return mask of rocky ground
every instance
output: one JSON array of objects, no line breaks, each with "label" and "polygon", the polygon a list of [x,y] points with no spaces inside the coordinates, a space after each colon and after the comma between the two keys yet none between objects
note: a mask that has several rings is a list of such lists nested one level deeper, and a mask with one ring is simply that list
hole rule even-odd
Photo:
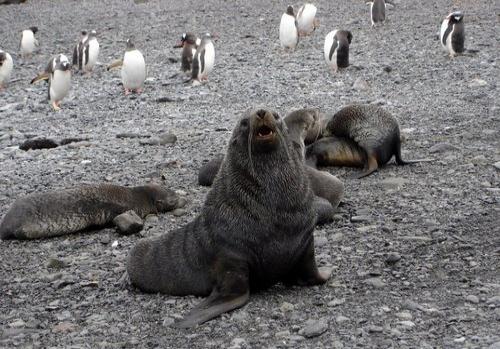
[{"label": "rocky ground", "polygon": [[[21,29],[34,25],[39,26],[40,53],[24,62],[16,54],[12,85],[0,95],[0,215],[4,215],[16,198],[29,193],[70,187],[83,183],[110,182],[128,185],[159,181],[183,194],[189,202],[184,211],[148,217],[142,233],[124,237],[109,229],[38,241],[0,241],[0,347],[89,348],[161,347],[166,348],[342,348],[365,347],[412,348],[500,348],[500,264],[499,179],[498,4],[493,1],[396,1],[396,8],[388,8],[388,22],[381,28],[371,29],[367,5],[362,1],[316,1],[321,26],[312,36],[302,40],[296,52],[284,55],[278,46],[278,25],[287,3],[279,1],[149,1],[138,5],[132,1],[36,1],[0,7],[1,49],[16,53]],[[352,102],[377,103],[397,116],[405,139],[403,158],[435,158],[433,162],[401,167],[391,164],[363,180],[348,179],[355,169],[326,169],[345,181],[346,196],[334,222],[315,230],[318,264],[334,269],[332,280],[324,286],[286,288],[280,285],[252,296],[249,305],[192,330],[178,330],[168,326],[200,300],[196,298],[145,294],[121,284],[127,253],[140,238],[164,233],[191,221],[200,210],[208,189],[197,185],[197,171],[206,159],[223,150],[238,117],[248,106],[264,105],[285,113],[299,107],[319,107],[329,114]],[[97,29],[101,47],[100,64],[91,76],[74,75],[71,91],[60,112],[53,112],[47,102],[45,84],[29,85],[30,81],[54,53],[70,54],[82,29]],[[184,76],[178,75],[181,51],[171,48],[186,30],[217,33],[216,66],[207,85],[195,88],[182,83]],[[105,65],[122,56],[127,37],[133,37],[149,65],[144,94],[124,97],[121,90],[119,72],[106,72]],[[466,46],[479,52],[451,60],[441,48],[437,35],[442,18],[455,8],[465,11]],[[327,71],[322,52],[325,34],[336,28],[348,29],[355,35],[351,47],[351,67],[335,76]],[[18,146],[29,137],[83,137],[89,140],[47,150],[21,151]],[[176,134],[176,144],[158,146],[156,137],[168,132]]]}]

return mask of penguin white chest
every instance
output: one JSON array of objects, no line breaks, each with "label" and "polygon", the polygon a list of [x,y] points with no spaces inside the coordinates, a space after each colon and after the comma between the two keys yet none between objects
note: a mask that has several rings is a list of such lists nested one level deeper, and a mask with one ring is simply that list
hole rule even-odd
[{"label": "penguin white chest", "polygon": [[99,44],[97,40],[93,39],[89,41],[89,43],[88,50],[89,48],[88,62],[86,62],[85,68],[88,70],[92,70],[97,61],[99,53]]},{"label": "penguin white chest", "polygon": [[9,80],[11,73],[13,69],[13,61],[11,56],[9,53],[5,53],[6,56],[5,59],[0,67],[0,86],[2,85]]},{"label": "penguin white chest", "polygon": [[324,57],[326,62],[332,69],[336,71],[338,67],[337,66],[337,44],[335,36],[336,36],[337,30],[336,30],[327,34],[325,38],[324,49]]},{"label": "penguin white chest", "polygon": [[281,18],[279,36],[282,49],[283,48],[288,48],[295,49],[298,41],[298,31],[295,22],[295,18],[285,13]]},{"label": "penguin white chest", "polygon": [[310,34],[315,28],[315,18],[317,9],[314,5],[310,4],[305,4],[299,11],[297,18],[297,25],[299,33]]},{"label": "penguin white chest", "polygon": [[67,71],[55,70],[53,74],[50,79],[49,95],[51,102],[57,102],[62,100],[66,96],[69,91],[70,86],[71,82],[71,73],[68,69]]},{"label": "penguin white chest", "polygon": [[202,71],[200,72],[201,74],[200,78],[206,78],[213,68],[215,60],[215,51],[213,43],[209,42],[205,47],[204,60],[204,67]]},{"label": "penguin white chest", "polygon": [[146,70],[145,61],[142,53],[137,50],[127,51],[124,56],[121,72],[122,81],[124,88],[129,89],[139,89],[143,85],[146,75]]},{"label": "penguin white chest", "polygon": [[36,45],[36,40],[34,36],[34,33],[30,30],[24,30],[22,33],[21,43],[21,47],[20,50],[21,54],[30,54],[34,52]]}]

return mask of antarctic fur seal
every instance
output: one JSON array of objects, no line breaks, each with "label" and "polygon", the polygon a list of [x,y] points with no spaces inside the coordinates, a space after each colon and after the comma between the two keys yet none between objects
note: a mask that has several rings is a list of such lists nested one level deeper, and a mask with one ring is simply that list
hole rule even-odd
[{"label": "antarctic fur seal", "polygon": [[[339,152],[343,154],[343,156],[349,154],[348,148],[351,152],[352,158],[345,158],[340,161],[351,161],[355,164],[359,164],[359,150],[354,146],[353,142],[365,152],[364,171],[356,178],[361,178],[369,175],[378,169],[379,166],[386,164],[394,154],[397,165],[403,165],[416,162],[427,161],[429,160],[416,160],[404,161],[401,156],[401,145],[399,125],[397,121],[391,114],[380,107],[375,105],[359,104],[361,105],[350,105],[341,109],[328,120],[322,134],[325,136],[334,136],[340,138],[330,143],[336,147],[340,145],[347,150]],[[349,139],[348,143],[342,144],[337,142],[346,142],[345,138]],[[318,155],[313,152],[309,152],[309,155]]]},{"label": "antarctic fur seal", "polygon": [[32,239],[56,236],[84,230],[91,227],[98,227],[111,223],[116,216],[129,210],[134,210],[139,216],[143,217],[151,213],[165,212],[176,208],[180,198],[175,192],[157,185],[149,185],[133,187],[126,187],[109,184],[101,184],[97,185],[88,185],[75,188],[44,193],[36,193],[17,199],[8,211],[0,224],[0,239]]},{"label": "antarctic fur seal", "polygon": [[158,292],[179,296],[188,295],[209,296],[173,326],[185,328],[196,326],[221,314],[240,307],[248,302],[250,290],[262,289],[281,281],[287,284],[313,285],[322,284],[329,278],[330,273],[318,271],[315,259],[313,230],[317,219],[313,207],[314,195],[307,177],[302,153],[292,144],[301,140],[292,138],[286,126],[277,113],[264,109],[246,112],[233,131],[224,160],[199,216],[184,227],[158,237],[140,240],[130,252],[127,269],[132,284],[146,292]]}]

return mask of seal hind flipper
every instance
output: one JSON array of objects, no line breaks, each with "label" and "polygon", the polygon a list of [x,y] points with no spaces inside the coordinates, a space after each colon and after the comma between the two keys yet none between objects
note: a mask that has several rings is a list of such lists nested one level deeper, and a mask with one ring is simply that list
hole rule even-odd
[{"label": "seal hind flipper", "polygon": [[297,261],[289,277],[284,282],[287,284],[294,284],[302,286],[311,286],[323,284],[329,279],[331,275],[331,271],[320,271],[316,264],[314,244],[314,238],[312,238],[303,254]]},{"label": "seal hind flipper", "polygon": [[360,179],[369,175],[378,170],[378,163],[375,155],[373,154],[367,156],[367,160],[366,165],[364,171],[360,174],[355,174],[351,177],[355,178]]}]

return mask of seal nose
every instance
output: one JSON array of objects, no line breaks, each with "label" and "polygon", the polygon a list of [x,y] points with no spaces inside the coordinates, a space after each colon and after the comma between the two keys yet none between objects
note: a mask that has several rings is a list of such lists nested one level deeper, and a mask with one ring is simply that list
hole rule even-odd
[{"label": "seal nose", "polygon": [[262,109],[261,109],[256,112],[256,113],[259,118],[262,119],[265,117],[266,113],[266,111]]}]

